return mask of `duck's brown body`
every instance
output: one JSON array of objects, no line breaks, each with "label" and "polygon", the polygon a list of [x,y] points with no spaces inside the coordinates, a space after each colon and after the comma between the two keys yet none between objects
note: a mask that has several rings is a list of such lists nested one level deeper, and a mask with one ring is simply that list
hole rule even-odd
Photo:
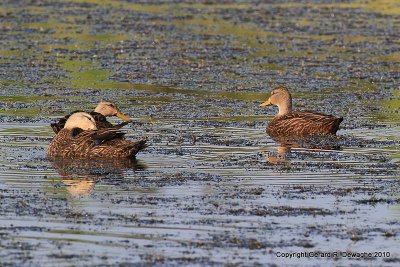
[{"label": "duck's brown body", "polygon": [[342,122],[343,118],[337,118],[333,116],[319,113],[309,112],[292,112],[285,115],[277,116],[272,120],[269,123],[265,131],[272,137],[304,137],[314,135],[334,135],[338,131],[339,125]]},{"label": "duck's brown body", "polygon": [[[48,151],[48,156],[51,158],[103,158],[107,159],[124,158],[134,158],[137,152],[146,147],[146,141],[144,140],[134,142],[124,139],[124,133],[113,128],[110,128],[97,130],[94,119],[87,113],[74,113],[67,122],[65,128],[61,129],[49,144]],[[76,126],[68,122],[71,120],[76,120]],[[85,123],[90,126],[84,126]]]},{"label": "duck's brown body", "polygon": [[335,135],[338,130],[340,124],[343,120],[343,118],[338,118],[331,115],[308,111],[298,112],[292,112],[291,109],[292,102],[290,94],[286,88],[282,87],[278,87],[273,90],[270,98],[260,106],[274,105],[278,106],[279,112],[275,118],[269,122],[266,131],[271,137],[276,138],[286,137],[293,138],[299,138],[318,135]]},{"label": "duck's brown body", "polygon": [[53,139],[50,144],[48,150],[48,156],[52,158],[134,158],[138,151],[146,147],[146,141],[144,140],[134,142],[124,139],[123,138],[124,133],[114,130],[106,129],[93,131],[93,130],[82,131],[76,133],[77,130],[62,129]]}]

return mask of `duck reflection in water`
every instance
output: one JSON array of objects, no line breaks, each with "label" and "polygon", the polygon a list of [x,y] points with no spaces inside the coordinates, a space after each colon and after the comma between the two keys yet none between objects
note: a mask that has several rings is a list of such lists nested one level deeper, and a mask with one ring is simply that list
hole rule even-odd
[{"label": "duck reflection in water", "polygon": [[268,152],[266,156],[266,161],[271,164],[284,165],[290,164],[292,149],[295,149],[319,152],[323,151],[342,150],[338,144],[338,139],[336,136],[324,137],[319,136],[310,137],[301,139],[277,138],[272,139],[277,143],[277,152]]},{"label": "duck reflection in water", "polygon": [[77,198],[89,196],[92,192],[96,183],[100,182],[104,178],[112,177],[112,179],[120,179],[124,176],[124,172],[128,170],[144,170],[146,166],[135,159],[119,159],[118,161],[98,160],[85,160],[62,159],[50,161],[53,167],[54,167],[61,177],[64,184],[68,192],[72,197]]},{"label": "duck reflection in water", "polygon": [[290,162],[287,158],[288,154],[290,153],[291,147],[284,145],[279,144],[277,148],[277,152],[276,153],[272,152],[268,152],[266,156],[266,161],[273,164],[279,164],[290,163]]}]

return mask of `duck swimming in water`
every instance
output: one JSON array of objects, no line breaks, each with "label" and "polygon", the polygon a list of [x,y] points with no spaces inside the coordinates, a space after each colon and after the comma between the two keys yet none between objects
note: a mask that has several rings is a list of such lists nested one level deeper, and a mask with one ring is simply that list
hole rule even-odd
[{"label": "duck swimming in water", "polygon": [[[107,101],[101,100],[97,106],[94,111],[88,113],[95,119],[97,129],[108,128],[116,127],[117,129],[122,127],[126,125],[127,123],[131,121],[129,117],[123,114],[114,103]],[[50,124],[54,132],[57,133],[62,129],[63,129],[66,122],[71,115],[77,112],[81,112],[83,111],[77,110],[66,116],[62,118],[57,122]],[[107,121],[106,117],[110,116],[116,116],[120,118],[126,122],[119,124],[115,126]]]},{"label": "duck swimming in water", "polygon": [[95,119],[88,113],[82,112],[77,112],[70,115],[65,124],[64,128],[60,130],[50,143],[48,149],[48,156],[51,158],[103,158],[107,159],[124,158],[134,158],[138,151],[143,150],[146,146],[146,140],[142,140],[133,142],[124,138],[125,133],[122,132],[114,128],[107,128],[99,129],[97,128]]},{"label": "duck swimming in water", "polygon": [[279,112],[269,123],[265,131],[273,138],[279,138],[283,137],[288,138],[299,138],[317,135],[335,135],[339,127],[339,125],[343,120],[342,116],[338,118],[331,115],[308,111],[292,111],[292,99],[288,90],[284,87],[278,87],[273,89],[271,95],[268,100],[259,105],[262,106],[277,105]]}]

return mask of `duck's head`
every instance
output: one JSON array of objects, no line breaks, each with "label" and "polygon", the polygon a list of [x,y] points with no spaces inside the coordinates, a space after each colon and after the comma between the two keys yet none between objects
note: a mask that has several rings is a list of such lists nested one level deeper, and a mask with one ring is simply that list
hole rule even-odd
[{"label": "duck's head", "polygon": [[85,112],[76,112],[71,115],[66,122],[64,128],[71,130],[74,128],[79,128],[83,130],[97,130],[96,124],[94,118],[89,114]]},{"label": "duck's head", "polygon": [[114,103],[107,101],[102,100],[97,106],[95,109],[95,112],[97,112],[107,117],[108,116],[116,116],[120,118],[125,121],[131,121],[129,117],[120,112],[120,111],[116,105]]},{"label": "duck's head", "polygon": [[284,115],[290,112],[291,112],[292,104],[292,99],[290,94],[288,90],[284,87],[280,86],[272,90],[271,95],[267,101],[263,102],[260,106],[265,106],[274,105],[278,106],[279,111],[278,115]]}]

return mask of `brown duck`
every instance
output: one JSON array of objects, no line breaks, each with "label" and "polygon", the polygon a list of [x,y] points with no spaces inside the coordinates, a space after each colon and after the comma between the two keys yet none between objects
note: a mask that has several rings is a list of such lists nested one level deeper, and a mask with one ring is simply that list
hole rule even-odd
[{"label": "brown duck", "polygon": [[[123,114],[114,103],[107,101],[102,100],[97,106],[94,111],[88,113],[95,119],[97,129],[110,128],[114,127],[114,125],[107,121],[106,117],[112,116],[116,116],[120,118],[126,122],[116,125],[116,128],[120,128],[127,124],[127,123],[131,121],[130,118]],[[83,111],[77,110],[66,116],[62,118],[57,122],[50,124],[54,132],[57,133],[62,129],[63,129],[66,122],[71,115],[77,112],[81,112]]]},{"label": "brown duck", "polygon": [[109,128],[97,129],[96,122],[94,118],[89,113],[81,112],[77,112],[70,115],[63,128],[53,139],[50,143],[48,149],[48,156],[51,158],[102,158],[106,159],[125,158],[134,158],[137,152],[145,148],[146,146],[146,140],[142,140],[134,142],[124,139],[124,133],[114,128]]},{"label": "brown duck", "polygon": [[269,99],[260,105],[261,106],[277,105],[279,112],[268,124],[266,131],[271,137],[276,138],[285,137],[294,138],[298,138],[317,135],[335,135],[339,128],[339,124],[343,121],[342,117],[338,118],[331,115],[307,111],[300,111],[292,112],[292,99],[288,89],[282,87],[278,87],[273,90]]}]

